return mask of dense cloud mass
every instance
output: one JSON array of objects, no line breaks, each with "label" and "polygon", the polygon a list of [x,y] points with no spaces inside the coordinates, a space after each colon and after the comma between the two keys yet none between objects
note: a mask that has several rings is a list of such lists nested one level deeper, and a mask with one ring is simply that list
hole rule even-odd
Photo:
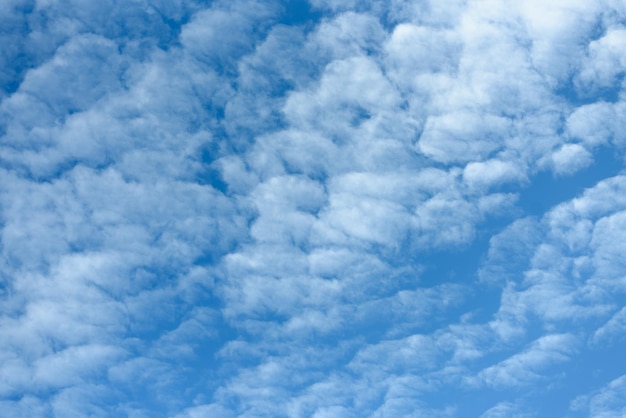
[{"label": "dense cloud mass", "polygon": [[626,140],[626,3],[618,0],[555,1],[463,0],[308,0],[158,0],[108,1],[6,0],[0,3],[0,412],[8,417],[480,417],[618,417],[626,415],[626,256],[626,175],[623,171]]}]

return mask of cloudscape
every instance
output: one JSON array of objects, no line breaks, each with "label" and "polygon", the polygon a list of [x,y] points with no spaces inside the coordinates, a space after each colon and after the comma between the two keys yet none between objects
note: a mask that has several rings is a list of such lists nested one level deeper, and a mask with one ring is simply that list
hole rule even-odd
[{"label": "cloudscape", "polygon": [[626,171],[626,2],[619,0],[127,0],[4,0],[0,2],[0,417],[344,418],[445,417],[626,417]]}]

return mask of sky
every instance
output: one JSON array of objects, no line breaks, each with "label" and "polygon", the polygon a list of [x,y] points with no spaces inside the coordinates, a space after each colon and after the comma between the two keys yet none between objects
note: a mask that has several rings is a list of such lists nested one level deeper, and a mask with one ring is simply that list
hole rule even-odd
[{"label": "sky", "polygon": [[341,418],[446,417],[626,417],[626,216],[626,2],[619,0],[127,0],[4,0],[0,2],[0,410],[3,417]]}]

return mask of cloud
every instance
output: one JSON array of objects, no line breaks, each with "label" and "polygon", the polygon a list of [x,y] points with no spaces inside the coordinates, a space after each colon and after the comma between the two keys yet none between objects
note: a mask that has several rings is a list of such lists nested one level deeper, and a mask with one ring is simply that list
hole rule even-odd
[{"label": "cloud", "polygon": [[[368,347],[360,351],[350,364],[351,368],[364,370],[369,369],[377,369],[376,371],[380,373],[413,373],[424,370],[432,370],[439,353],[431,338],[419,335],[414,335],[402,340],[383,342],[372,347]],[[384,363],[380,363],[384,357]]]},{"label": "cloud", "polygon": [[[620,175],[603,181],[576,198],[558,205],[546,214],[539,225],[530,219],[515,222],[499,235],[491,239],[491,246],[486,264],[480,272],[485,279],[507,278],[513,282],[519,282],[518,289],[509,295],[518,301],[509,301],[524,311],[531,311],[550,321],[589,315],[605,315],[612,310],[613,298],[609,296],[617,286],[621,286],[619,277],[624,268],[615,251],[620,241],[620,223],[623,216],[624,203],[620,200],[618,191],[622,186],[623,180]],[[505,265],[510,265],[517,276],[508,274]],[[509,253],[521,254],[514,263],[514,258]],[[520,267],[525,268],[524,276],[519,276]]]},{"label": "cloud", "polygon": [[504,386],[515,386],[526,385],[542,378],[541,371],[553,365],[570,360],[577,350],[578,341],[573,335],[565,334],[555,334],[544,336],[533,342],[523,351],[481,371],[477,376],[467,381],[472,384],[481,383],[495,387]]},{"label": "cloud", "polygon": [[491,186],[495,186],[510,181],[521,180],[524,176],[518,168],[509,163],[498,160],[490,160],[483,162],[477,162],[469,163],[465,168],[463,174],[464,179],[471,188],[487,188]]},{"label": "cloud", "polygon": [[544,8],[538,7],[540,3],[532,1],[518,5],[520,14],[524,20],[529,36],[532,41],[531,55],[537,69],[543,74],[548,77],[551,83],[562,83],[569,75],[572,67],[576,66],[584,53],[584,48],[595,28],[598,20],[606,7],[602,2],[589,2],[579,1],[573,2],[557,1]]},{"label": "cloud", "polygon": [[399,23],[410,22],[432,28],[453,27],[459,23],[459,21],[463,16],[463,12],[467,4],[464,0],[456,0],[445,5],[432,1],[415,2],[404,0],[395,0],[389,3],[387,14],[392,23]]},{"label": "cloud", "polygon": [[609,28],[605,34],[600,38],[591,42],[588,47],[588,54],[579,75],[579,82],[583,90],[598,89],[611,87],[619,80],[618,76],[623,75],[623,69],[626,65],[626,62],[619,52],[623,48],[626,43],[626,30],[614,28]]},{"label": "cloud", "polygon": [[503,135],[508,127],[507,120],[498,116],[478,114],[467,112],[456,112],[438,116],[433,116],[427,121],[418,146],[419,151],[439,162],[447,163],[480,160],[499,148],[497,138]]},{"label": "cloud", "polygon": [[595,331],[591,339],[591,344],[606,344],[612,342],[621,337],[626,329],[626,308],[623,308],[617,312],[603,325]]},{"label": "cloud", "polygon": [[585,142],[593,146],[600,144],[608,144],[621,148],[625,140],[620,122],[626,110],[626,106],[621,102],[610,104],[601,101],[579,108],[571,117],[571,124],[567,125],[573,135],[580,138]]},{"label": "cloud", "polygon": [[251,2],[219,3],[215,6],[205,10],[201,10],[194,14],[191,20],[183,26],[180,35],[180,41],[185,49],[201,59],[211,61],[219,66],[228,65],[235,58],[249,52],[252,46],[247,42],[251,37],[252,24],[256,24],[272,16],[272,3]]},{"label": "cloud", "polygon": [[[0,407],[17,416],[207,416],[459,416],[529,416],[553,389],[536,386],[568,376],[576,358],[590,359],[590,369],[602,344],[621,345],[623,284],[624,176],[618,175],[576,192],[535,218],[528,217],[517,197],[547,174],[565,189],[602,164],[600,148],[622,149],[623,8],[613,1],[506,4],[497,2],[367,1],[316,0],[301,8],[281,2],[164,2],[160,0],[125,4],[45,1],[3,3],[0,9],[3,72],[0,79],[0,390],[7,398]],[[585,398],[597,417],[619,410],[617,382]]]},{"label": "cloud", "polygon": [[[383,112],[392,111],[399,103],[399,98],[395,90],[381,72],[379,67],[370,59],[363,57],[352,57],[344,60],[336,60],[330,63],[326,68],[319,85],[315,92],[296,92],[291,94],[286,103],[284,111],[289,122],[295,126],[311,129],[313,127],[341,143],[348,141],[351,125],[358,124],[364,119],[374,117]],[[342,95],[334,94],[341,87]]]},{"label": "cloud", "polygon": [[103,365],[110,364],[113,359],[121,357],[124,353],[117,347],[111,346],[86,345],[88,346],[75,346],[54,354],[41,358],[35,362],[35,369],[33,379],[36,385],[41,385],[45,387],[54,386],[58,386],[62,387],[75,385],[83,379],[88,378],[91,373],[96,372],[101,369]]},{"label": "cloud", "polygon": [[430,74],[439,72],[448,73],[456,70],[458,59],[461,52],[461,39],[453,30],[438,30],[428,27],[407,23],[402,23],[395,26],[391,35],[386,44],[387,64],[390,68],[390,78],[411,83],[404,88],[410,88],[423,73]]},{"label": "cloud", "polygon": [[531,413],[527,412],[516,403],[504,401],[497,404],[483,413],[480,417],[483,418],[502,418],[511,417],[522,418],[536,416]]},{"label": "cloud", "polygon": [[12,401],[0,401],[0,404],[6,413],[17,416],[44,416],[49,415],[51,410],[50,405],[33,396],[23,396],[18,402]]},{"label": "cloud", "polygon": [[582,146],[578,144],[567,144],[562,146],[559,150],[552,154],[552,160],[555,173],[560,174],[570,174],[588,166],[593,162],[592,155]]},{"label": "cloud", "polygon": [[236,416],[232,412],[220,406],[214,405],[204,405],[200,406],[189,408],[177,415],[176,414],[176,418],[200,418],[208,416],[219,418],[228,418]]},{"label": "cloud", "polygon": [[533,249],[538,243],[541,238],[541,231],[537,222],[531,218],[523,218],[515,221],[499,233],[490,238],[490,244],[486,259],[483,266],[479,271],[479,277],[485,281],[492,281],[515,280],[515,276],[528,267]]},{"label": "cloud", "polygon": [[583,141],[592,146],[602,145],[608,142],[613,138],[614,132],[613,130],[615,114],[615,109],[613,105],[606,102],[602,101],[582,106],[578,108],[568,117],[567,124],[567,128],[570,135]]},{"label": "cloud", "polygon": [[571,410],[585,410],[589,411],[589,416],[600,418],[609,418],[622,416],[626,411],[626,405],[621,394],[623,392],[626,381],[626,376],[620,376],[598,390],[587,395],[579,396],[571,403]]}]

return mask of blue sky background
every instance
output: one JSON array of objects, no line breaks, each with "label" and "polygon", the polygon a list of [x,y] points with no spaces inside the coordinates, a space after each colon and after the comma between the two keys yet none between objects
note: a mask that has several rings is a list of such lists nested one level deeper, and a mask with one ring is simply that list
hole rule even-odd
[{"label": "blue sky background", "polygon": [[626,175],[623,170],[626,141],[626,4],[617,0],[438,1],[418,0],[165,1],[7,0],[0,2],[0,416],[15,417],[486,417],[626,417],[626,247]]}]

